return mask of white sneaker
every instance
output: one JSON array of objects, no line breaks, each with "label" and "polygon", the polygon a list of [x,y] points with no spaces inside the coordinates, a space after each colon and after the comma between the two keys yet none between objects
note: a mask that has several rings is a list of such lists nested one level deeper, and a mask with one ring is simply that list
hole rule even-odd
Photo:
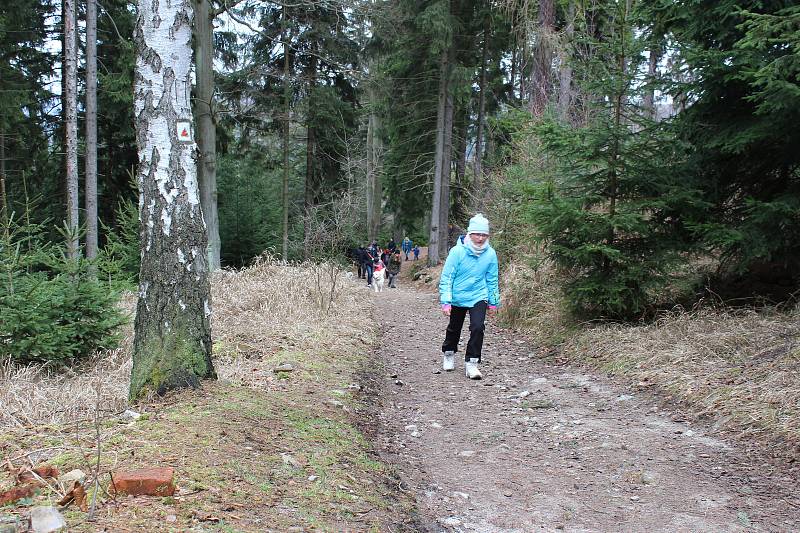
[{"label": "white sneaker", "polygon": [[482,379],[482,375],[478,367],[479,359],[470,359],[465,362],[465,372],[466,376],[470,379],[478,380]]},{"label": "white sneaker", "polygon": [[443,362],[442,368],[446,371],[450,371],[454,370],[455,366],[454,353],[453,351],[444,351]]}]

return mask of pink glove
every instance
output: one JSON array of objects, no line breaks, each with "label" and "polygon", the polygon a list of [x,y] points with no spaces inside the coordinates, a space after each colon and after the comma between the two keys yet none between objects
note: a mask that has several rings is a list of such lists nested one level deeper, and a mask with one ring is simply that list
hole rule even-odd
[{"label": "pink glove", "polygon": [[451,304],[442,304],[442,306],[441,306],[443,311],[447,311],[451,310]]},{"label": "pink glove", "polygon": [[495,305],[490,305],[489,304],[488,309],[496,311],[497,310],[497,306]]}]

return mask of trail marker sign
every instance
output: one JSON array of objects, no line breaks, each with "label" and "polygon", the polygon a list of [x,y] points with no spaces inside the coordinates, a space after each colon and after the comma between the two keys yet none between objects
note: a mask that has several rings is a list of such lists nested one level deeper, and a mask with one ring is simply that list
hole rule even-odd
[{"label": "trail marker sign", "polygon": [[179,141],[185,143],[193,143],[194,141],[192,133],[191,122],[187,120],[178,120],[176,123],[176,130],[177,136]]}]

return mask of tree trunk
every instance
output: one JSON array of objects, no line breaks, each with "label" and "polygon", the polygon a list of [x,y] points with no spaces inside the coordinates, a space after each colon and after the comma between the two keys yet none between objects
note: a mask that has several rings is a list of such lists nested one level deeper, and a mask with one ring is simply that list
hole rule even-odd
[{"label": "tree trunk", "polygon": [[553,0],[540,0],[539,5],[537,42],[534,50],[530,108],[531,114],[536,117],[542,116],[549,102],[552,91],[551,87],[552,55],[552,46],[554,26],[554,7]]},{"label": "tree trunk", "polygon": [[79,254],[79,204],[77,154],[77,79],[76,6],[75,0],[64,0],[63,36],[64,56],[63,72],[65,93],[64,99],[65,155],[65,177],[67,197],[67,226],[69,230],[67,248],[68,256],[73,259],[77,259]]},{"label": "tree trunk", "polygon": [[660,47],[654,44],[649,53],[647,86],[644,93],[643,100],[643,107],[645,112],[645,116],[654,120],[656,119],[655,96],[655,78],[656,78],[658,62],[660,58]]},{"label": "tree trunk", "polygon": [[[377,239],[380,230],[382,215],[382,186],[379,169],[380,147],[379,120],[375,112],[371,110],[368,120],[367,139],[367,182],[366,186],[367,220],[367,235],[370,242]],[[377,99],[374,90],[371,86],[368,91],[369,104],[374,105]]]},{"label": "tree trunk", "polygon": [[[484,38],[482,47],[481,70],[479,85],[479,97],[478,114],[476,128],[475,150],[473,160],[473,167],[476,183],[482,181],[483,172],[482,161],[483,140],[486,102],[486,82],[487,70],[486,66],[488,51],[488,45],[490,25],[488,16],[484,26]],[[512,56],[512,78],[511,85],[513,89],[513,63],[514,59]]]},{"label": "tree trunk", "polygon": [[434,160],[434,177],[432,193],[432,201],[431,218],[428,249],[428,262],[432,267],[440,262],[440,215],[442,200],[442,184],[445,171],[443,167],[443,158],[445,138],[445,125],[446,105],[448,89],[449,63],[449,50],[444,50],[440,60],[440,80],[438,94],[436,142]]},{"label": "tree trunk", "polygon": [[139,162],[136,174],[140,192],[141,258],[139,297],[135,322],[130,399],[141,398],[151,392],[162,394],[171,389],[199,385],[200,379],[216,377],[211,360],[211,334],[210,330],[211,298],[207,254],[207,235],[201,209],[194,157],[196,148],[191,135],[192,110],[190,105],[192,48],[192,8],[190,0],[159,3],[140,0],[134,38],[137,49],[134,106]]},{"label": "tree trunk", "polygon": [[[317,188],[316,161],[316,135],[313,123],[313,94],[316,86],[317,70],[317,43],[312,41],[310,49],[310,60],[308,70],[308,96],[309,108],[307,111],[307,132],[306,155],[306,170],[304,194],[304,211],[306,216],[304,218],[304,235],[309,236],[308,225],[308,218],[311,214],[312,210],[316,203]],[[304,259],[309,259],[311,250],[309,241],[306,239],[304,243]]]},{"label": "tree trunk", "polygon": [[451,244],[450,239],[450,185],[452,174],[452,164],[453,144],[452,140],[453,134],[454,105],[452,92],[450,89],[450,79],[452,60],[452,47],[451,50],[451,56],[448,61],[448,72],[447,70],[448,84],[447,95],[445,103],[444,137],[443,141],[444,145],[442,153],[442,168],[440,216],[440,253],[441,257],[445,257]]},{"label": "tree trunk", "polygon": [[284,261],[288,260],[288,234],[289,212],[289,144],[291,93],[290,82],[289,32],[286,8],[285,3],[282,7],[282,30],[284,61],[283,84],[284,96],[283,147],[282,145],[283,159],[282,198],[282,258]]},{"label": "tree trunk", "polygon": [[466,214],[465,205],[466,174],[467,154],[467,147],[470,113],[469,105],[464,105],[463,110],[459,110],[459,119],[455,129],[458,133],[458,144],[456,148],[457,161],[456,162],[456,173],[455,188],[452,193],[452,206],[453,204],[452,216],[454,220],[463,220]]},{"label": "tree trunk", "polygon": [[566,38],[559,51],[559,88],[558,103],[559,113],[563,121],[568,123],[572,104],[572,68],[570,63],[573,37],[574,37],[574,18],[575,6],[574,2],[570,2],[567,11],[567,25],[565,31]]},{"label": "tree trunk", "polygon": [[194,39],[196,79],[195,96],[196,139],[198,148],[197,174],[200,191],[201,206],[208,234],[208,255],[210,272],[221,269],[221,246],[218,215],[216,173],[216,128],[213,113],[213,102],[215,86],[213,64],[214,53],[213,32],[213,20],[209,0],[194,0],[195,23],[194,32]]},{"label": "tree trunk", "polygon": [[86,0],[86,65],[85,154],[85,193],[86,241],[86,256],[90,259],[96,258],[98,251],[97,186],[97,37],[97,0]]}]

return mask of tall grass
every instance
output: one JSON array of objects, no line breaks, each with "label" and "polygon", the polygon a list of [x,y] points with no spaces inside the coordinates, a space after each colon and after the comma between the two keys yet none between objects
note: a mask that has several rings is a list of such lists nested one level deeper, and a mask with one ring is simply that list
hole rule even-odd
[{"label": "tall grass", "polygon": [[[363,317],[368,313],[363,293],[338,270],[325,268],[321,276],[318,264],[287,265],[265,256],[243,271],[224,271],[214,274],[212,279],[214,363],[220,379],[252,386],[263,386],[265,374],[271,373],[270,369],[255,362],[272,361],[271,356],[300,352],[322,356],[345,344],[366,341],[369,329]],[[113,351],[99,353],[90,361],[65,372],[57,372],[45,365],[17,365],[5,360],[0,365],[0,430],[44,424],[60,424],[93,417],[96,405],[104,413],[116,413],[126,409],[131,365],[132,328],[128,325],[121,347]],[[131,296],[123,303],[129,311],[135,308],[135,297]]]}]

